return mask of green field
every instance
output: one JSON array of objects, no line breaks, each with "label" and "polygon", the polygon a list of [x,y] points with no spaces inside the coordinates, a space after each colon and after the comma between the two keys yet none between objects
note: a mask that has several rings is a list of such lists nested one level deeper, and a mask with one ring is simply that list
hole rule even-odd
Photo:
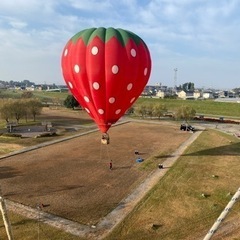
[{"label": "green field", "polygon": [[[184,105],[188,105],[195,109],[198,114],[204,114],[209,116],[214,115],[219,116],[240,118],[240,107],[239,103],[217,102],[213,100],[191,100],[171,99],[149,98],[140,97],[135,104],[148,103],[160,103],[165,104],[169,112],[175,112],[180,106]],[[37,91],[33,91],[33,96],[40,99],[44,102],[58,102],[62,104],[65,99],[69,93],[67,92],[57,92]],[[0,90],[0,98],[20,98],[24,91],[18,90]]]},{"label": "green field", "polygon": [[191,106],[195,110],[197,114],[201,114],[211,116],[213,116],[235,117],[240,118],[240,104],[238,103],[217,102],[212,100],[191,100],[169,99],[165,99],[145,98],[139,98],[136,103],[136,104],[147,103],[158,103],[165,104],[169,112],[175,112],[180,106],[185,105]]},{"label": "green field", "polygon": [[[33,97],[37,98],[43,101],[49,100],[47,101],[53,101],[57,99],[58,99],[61,101],[65,100],[67,96],[70,93],[66,92],[53,92],[43,91],[39,91],[35,90],[37,91],[32,91]],[[9,98],[17,99],[21,97],[24,92],[23,90],[0,90],[0,98],[4,99]]]}]

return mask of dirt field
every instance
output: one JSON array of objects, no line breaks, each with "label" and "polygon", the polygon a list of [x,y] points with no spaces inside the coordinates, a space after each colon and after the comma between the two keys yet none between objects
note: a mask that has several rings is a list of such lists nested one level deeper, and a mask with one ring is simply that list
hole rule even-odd
[{"label": "dirt field", "polygon": [[[40,203],[45,205],[44,211],[48,212],[85,224],[95,224],[110,211],[114,209],[122,199],[128,195],[134,188],[139,183],[149,174],[149,170],[144,170],[140,167],[147,162],[150,156],[163,156],[155,159],[156,168],[159,161],[163,160],[165,155],[169,154],[174,150],[190,136],[190,132],[183,132],[173,126],[163,122],[163,124],[157,124],[137,123],[134,122],[111,128],[109,132],[111,139],[110,145],[102,145],[100,142],[101,134],[97,132],[86,135],[70,140],[7,158],[0,161],[0,175],[2,192],[6,198],[33,207]],[[144,163],[136,163],[135,150],[139,150],[144,159]],[[113,171],[109,170],[109,162],[111,158],[113,161]]]}]

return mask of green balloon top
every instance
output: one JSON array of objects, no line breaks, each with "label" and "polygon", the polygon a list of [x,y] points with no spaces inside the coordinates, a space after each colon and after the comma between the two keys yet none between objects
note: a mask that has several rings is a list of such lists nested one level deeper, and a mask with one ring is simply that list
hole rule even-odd
[{"label": "green balloon top", "polygon": [[98,36],[103,42],[107,42],[109,40],[113,37],[116,37],[123,46],[125,46],[130,38],[131,39],[138,45],[141,42],[145,43],[144,42],[141,38],[132,32],[125,30],[121,29],[107,28],[108,29],[102,27],[98,28],[93,28],[85,29],[81,31],[74,35],[71,39],[72,42],[75,43],[81,38],[87,46],[90,43],[94,37]]}]

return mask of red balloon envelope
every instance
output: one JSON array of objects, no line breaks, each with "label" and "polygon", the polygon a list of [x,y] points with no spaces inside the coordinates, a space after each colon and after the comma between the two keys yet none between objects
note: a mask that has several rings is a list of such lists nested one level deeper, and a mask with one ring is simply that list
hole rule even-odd
[{"label": "red balloon envelope", "polygon": [[149,79],[151,68],[151,60],[150,53],[145,43],[140,37],[133,33],[122,29],[107,28],[90,28],[82,31],[73,36],[66,45],[63,51],[61,62],[63,75],[64,79],[72,94],[80,104],[89,114],[95,121],[102,133],[106,133],[113,123],[118,121],[137,99],[142,92]]}]

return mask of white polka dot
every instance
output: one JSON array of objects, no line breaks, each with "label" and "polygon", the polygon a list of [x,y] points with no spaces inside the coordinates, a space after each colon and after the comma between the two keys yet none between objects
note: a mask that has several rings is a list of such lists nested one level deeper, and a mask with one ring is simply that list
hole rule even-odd
[{"label": "white polka dot", "polygon": [[69,87],[72,89],[73,89],[73,86],[71,82],[68,82]]},{"label": "white polka dot", "polygon": [[111,103],[111,104],[115,102],[115,98],[114,97],[110,97],[112,98],[109,98],[109,103]]},{"label": "white polka dot", "polygon": [[104,110],[102,109],[98,109],[98,113],[102,115],[103,113],[104,115]]},{"label": "white polka dot", "polygon": [[111,123],[107,123],[108,126],[111,126],[113,124]]},{"label": "white polka dot", "polygon": [[94,46],[91,50],[91,52],[93,55],[97,55],[98,53],[98,47]]},{"label": "white polka dot", "polygon": [[80,67],[76,64],[74,67],[74,69],[75,73],[79,73],[80,69]]},{"label": "white polka dot", "polygon": [[135,97],[133,97],[130,101],[130,103],[133,103],[135,99]]},{"label": "white polka dot", "polygon": [[135,49],[131,49],[131,53],[132,57],[136,57],[136,50]]},{"label": "white polka dot", "polygon": [[132,89],[133,85],[134,84],[130,83],[127,85],[127,90],[130,91]]},{"label": "white polka dot", "polygon": [[68,53],[68,49],[65,49],[64,54],[64,56],[67,56]]},{"label": "white polka dot", "polygon": [[88,97],[86,96],[84,96],[84,100],[87,102],[89,102],[90,101]]},{"label": "white polka dot", "polygon": [[121,109],[119,109],[115,111],[116,112],[114,113],[118,115],[121,111]]},{"label": "white polka dot", "polygon": [[100,86],[98,82],[94,82],[93,84],[93,88],[96,90],[97,90],[101,87]]},{"label": "white polka dot", "polygon": [[117,65],[113,65],[112,68],[112,72],[113,74],[117,74],[119,70],[118,66]]},{"label": "white polka dot", "polygon": [[146,76],[148,72],[148,69],[146,67],[144,70],[144,76]]},{"label": "white polka dot", "polygon": [[89,109],[87,108],[84,109],[89,113],[90,113]]}]

